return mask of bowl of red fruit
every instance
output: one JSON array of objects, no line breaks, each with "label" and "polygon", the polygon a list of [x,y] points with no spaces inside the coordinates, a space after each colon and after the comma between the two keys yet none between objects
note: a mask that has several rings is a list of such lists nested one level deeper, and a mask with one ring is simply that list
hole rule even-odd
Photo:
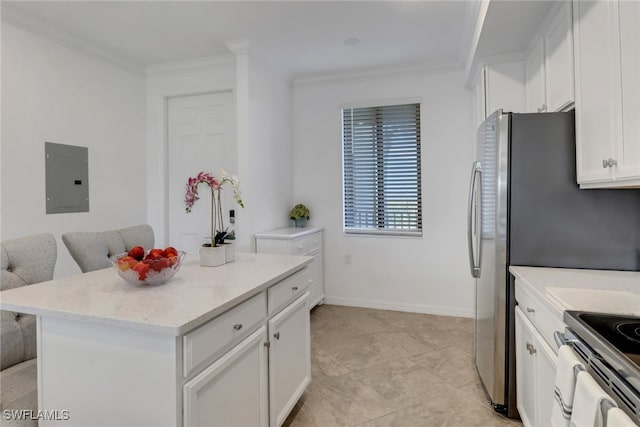
[{"label": "bowl of red fruit", "polygon": [[119,276],[129,283],[136,285],[156,285],[164,283],[171,279],[180,268],[185,255],[185,251],[179,251],[171,246],[164,249],[156,248],[146,251],[140,245],[132,248],[129,252],[113,256],[110,258],[116,271]]}]

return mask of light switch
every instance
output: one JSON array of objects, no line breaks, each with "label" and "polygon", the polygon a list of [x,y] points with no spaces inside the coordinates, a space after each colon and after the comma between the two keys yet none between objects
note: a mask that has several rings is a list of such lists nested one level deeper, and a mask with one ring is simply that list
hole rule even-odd
[{"label": "light switch", "polygon": [[80,212],[89,212],[88,168],[88,148],[84,147],[45,142],[46,210],[46,214]]}]

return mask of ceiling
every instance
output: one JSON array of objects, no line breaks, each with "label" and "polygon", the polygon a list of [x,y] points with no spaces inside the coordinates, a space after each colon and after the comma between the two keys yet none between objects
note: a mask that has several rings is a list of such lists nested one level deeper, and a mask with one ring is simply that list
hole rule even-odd
[{"label": "ceiling", "polygon": [[[229,54],[225,41],[247,38],[262,49],[283,71],[294,77],[342,72],[361,69],[412,64],[465,64],[475,25],[479,0],[316,1],[129,1],[2,1],[2,19],[54,38],[79,41],[83,45],[141,70],[150,65]],[[535,1],[496,1],[501,16],[512,28],[524,30],[508,34],[497,30],[489,34],[498,48],[507,49],[522,47],[534,29],[525,5],[539,3]],[[358,39],[356,44],[344,43],[349,39]]]},{"label": "ceiling", "polygon": [[[224,41],[246,38],[255,43],[288,73],[297,76],[401,64],[429,62],[441,63],[462,62],[465,39],[474,30],[465,23],[468,1],[86,1],[2,1],[3,21],[29,20],[32,28],[55,29],[55,33],[76,38],[125,61],[140,66],[207,57],[230,53]],[[353,46],[344,43],[349,38],[356,38],[360,41]]]}]

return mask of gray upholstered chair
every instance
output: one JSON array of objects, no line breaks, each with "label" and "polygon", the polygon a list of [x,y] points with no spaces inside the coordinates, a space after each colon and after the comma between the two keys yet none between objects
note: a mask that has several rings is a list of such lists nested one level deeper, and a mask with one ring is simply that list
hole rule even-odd
[{"label": "gray upholstered chair", "polygon": [[[31,410],[35,412],[37,408],[36,324],[35,316],[2,310],[0,316],[0,412],[7,410]],[[38,234],[0,243],[1,260],[0,289],[2,291],[52,279],[57,255],[56,241],[51,234]],[[3,420],[2,426],[37,426],[37,421],[27,420]]]},{"label": "gray upholstered chair", "polygon": [[73,258],[79,266],[83,273],[110,267],[109,257],[114,255],[125,252],[138,245],[143,247],[147,250],[153,248],[154,244],[154,233],[152,227],[145,224],[116,230],[99,232],[70,232],[62,234],[62,240]]}]

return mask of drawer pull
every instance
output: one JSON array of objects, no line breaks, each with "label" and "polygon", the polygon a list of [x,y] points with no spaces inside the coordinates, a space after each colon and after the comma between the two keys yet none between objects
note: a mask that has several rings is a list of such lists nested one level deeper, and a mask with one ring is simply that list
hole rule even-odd
[{"label": "drawer pull", "polygon": [[532,344],[528,343],[526,343],[526,349],[528,350],[530,355],[532,355],[536,353],[536,349],[535,348]]},{"label": "drawer pull", "polygon": [[294,292],[298,290],[299,289],[298,286],[293,286],[292,289]]},{"label": "drawer pull", "polygon": [[278,332],[274,333],[274,338],[277,340],[279,340],[280,336],[280,334],[281,333]]},{"label": "drawer pull", "polygon": [[243,325],[241,324],[235,324],[233,327],[234,330],[238,331],[242,329]]},{"label": "drawer pull", "polygon": [[528,307],[527,306],[526,311],[529,313],[535,313],[535,309]]}]

